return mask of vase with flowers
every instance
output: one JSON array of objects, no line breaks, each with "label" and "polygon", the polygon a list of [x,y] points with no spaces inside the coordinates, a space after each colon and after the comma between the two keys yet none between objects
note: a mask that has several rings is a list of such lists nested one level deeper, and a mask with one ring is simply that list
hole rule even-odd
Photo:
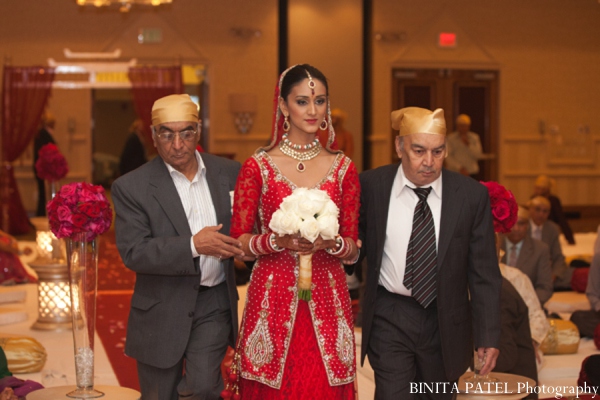
[{"label": "vase with flowers", "polygon": [[47,184],[46,193],[46,199],[48,201],[55,197],[59,189],[58,182],[66,176],[69,170],[66,159],[55,144],[50,143],[43,146],[38,153],[38,159],[35,165],[36,173],[39,178],[45,180]]},{"label": "vase with flowers", "polygon": [[94,340],[96,309],[98,254],[98,236],[108,230],[112,222],[112,209],[105,195],[103,187],[81,182],[64,185],[47,205],[50,228],[57,238],[65,238],[67,246],[67,260],[69,272],[76,374],[76,390],[66,394],[70,398],[96,398],[105,395],[94,389]]}]

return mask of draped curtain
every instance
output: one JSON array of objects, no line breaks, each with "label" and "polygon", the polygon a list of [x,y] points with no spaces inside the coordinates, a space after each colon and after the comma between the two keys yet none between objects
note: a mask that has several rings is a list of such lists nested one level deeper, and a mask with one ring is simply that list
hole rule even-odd
[{"label": "draped curtain", "polygon": [[153,104],[159,98],[172,94],[177,94],[182,93],[183,85],[181,67],[138,67],[130,68],[128,74],[129,79],[132,85],[133,100],[136,113],[143,123],[147,146],[149,154],[155,153],[155,149],[152,145],[151,132],[151,112]]},{"label": "draped curtain", "polygon": [[2,169],[0,173],[0,196],[2,205],[0,216],[0,225],[2,229],[12,234],[18,234],[27,233],[31,228],[28,217],[24,209],[14,176],[14,172],[11,164],[22,154],[36,133],[43,112],[48,102],[55,73],[54,68],[42,67],[21,67],[5,66],[3,71],[1,140],[2,144]]}]

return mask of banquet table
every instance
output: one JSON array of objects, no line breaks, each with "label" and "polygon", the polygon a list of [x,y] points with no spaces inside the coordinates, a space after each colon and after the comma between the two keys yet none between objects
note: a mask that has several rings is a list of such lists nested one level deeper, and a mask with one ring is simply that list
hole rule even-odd
[{"label": "banquet table", "polygon": [[[38,317],[37,284],[22,284],[12,286],[0,286],[0,293],[25,293],[24,301],[0,304],[0,313],[15,315],[23,314],[25,319],[18,322],[0,325],[0,334],[32,337],[42,344],[47,353],[47,359],[41,371],[24,374],[14,374],[18,378],[24,380],[30,380],[40,383],[45,387],[76,385],[72,331],[44,331],[30,329]],[[114,387],[118,387],[119,383],[111,366],[104,348],[97,334],[95,334],[95,358],[94,384]]]}]

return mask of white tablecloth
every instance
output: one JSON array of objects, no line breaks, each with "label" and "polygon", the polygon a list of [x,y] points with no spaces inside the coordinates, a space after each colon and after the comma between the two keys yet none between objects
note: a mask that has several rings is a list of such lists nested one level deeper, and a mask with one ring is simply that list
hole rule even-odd
[{"label": "white tablecloth", "polygon": [[[0,333],[27,336],[34,338],[43,345],[47,352],[48,356],[46,363],[42,370],[46,376],[49,371],[54,371],[55,379],[43,378],[42,372],[23,374],[17,374],[16,377],[25,380],[31,380],[42,383],[45,387],[72,385],[76,384],[72,331],[58,332],[38,331],[30,329],[38,317],[37,284],[24,284],[13,286],[0,286],[0,292],[15,291],[26,291],[25,302],[0,304],[0,313],[4,310],[21,311],[27,313],[27,320],[12,324],[0,325]],[[98,335],[95,334],[95,384],[118,386],[118,382]],[[63,374],[66,379],[60,379]]]}]

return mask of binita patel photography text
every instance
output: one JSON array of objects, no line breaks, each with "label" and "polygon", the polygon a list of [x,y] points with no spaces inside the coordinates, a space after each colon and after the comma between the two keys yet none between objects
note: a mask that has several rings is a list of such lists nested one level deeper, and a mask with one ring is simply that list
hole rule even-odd
[{"label": "binita patel photography text", "polygon": [[577,398],[581,395],[585,394],[587,395],[591,394],[593,398],[600,397],[600,387],[596,386],[588,386],[585,382],[583,386],[566,386],[530,385],[526,382],[520,382],[516,385],[509,386],[507,382],[465,382],[462,386],[457,383],[443,382],[432,382],[428,383],[422,382],[411,382],[410,387],[410,393],[414,394],[435,393],[470,393],[474,394],[489,393],[497,394],[526,393],[532,393],[550,396],[559,399],[569,396]]}]

